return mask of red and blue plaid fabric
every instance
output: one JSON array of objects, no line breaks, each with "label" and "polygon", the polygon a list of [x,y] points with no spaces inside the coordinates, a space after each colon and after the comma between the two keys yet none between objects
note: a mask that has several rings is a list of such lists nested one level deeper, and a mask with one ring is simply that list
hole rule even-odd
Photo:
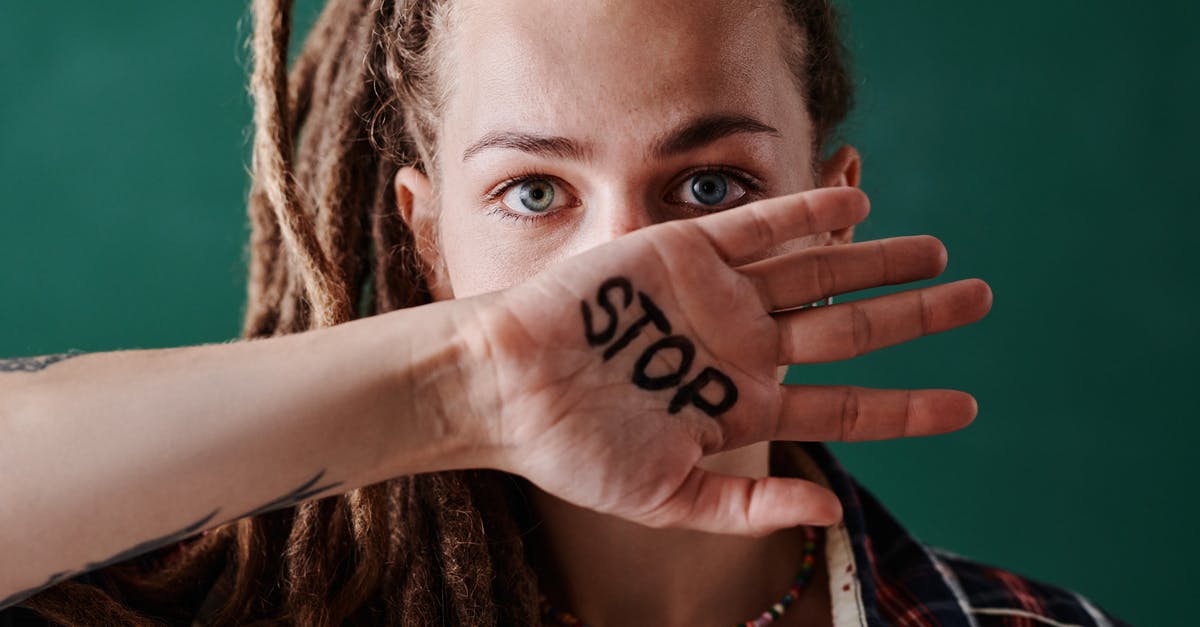
[{"label": "red and blue plaid fabric", "polygon": [[860,626],[924,627],[928,626],[967,627],[1127,626],[1078,594],[922,544],[907,532],[871,493],[850,476],[822,443],[772,443],[772,473],[800,476],[825,484],[840,498],[844,512],[843,521],[827,530],[826,547],[835,627]]}]

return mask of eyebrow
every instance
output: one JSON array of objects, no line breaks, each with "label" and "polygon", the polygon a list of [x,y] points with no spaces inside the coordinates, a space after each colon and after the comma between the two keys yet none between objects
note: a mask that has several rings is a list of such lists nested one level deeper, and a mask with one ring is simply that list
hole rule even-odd
[{"label": "eyebrow", "polygon": [[[737,134],[765,134],[776,137],[781,136],[777,129],[748,116],[739,114],[716,114],[695,118],[666,133],[653,143],[651,154],[660,159],[697,149],[725,137]],[[588,160],[592,154],[591,148],[567,137],[542,135],[532,133],[508,131],[489,132],[468,147],[461,158],[464,162],[479,153],[489,149],[498,148],[516,150],[534,155],[582,161]]]},{"label": "eyebrow", "polygon": [[576,141],[564,137],[540,135],[529,133],[506,131],[504,132],[490,132],[469,146],[463,153],[463,162],[479,153],[488,149],[497,148],[516,150],[535,155],[584,161],[590,157],[590,151]]},{"label": "eyebrow", "polygon": [[719,114],[700,117],[684,123],[674,130],[667,133],[655,143],[651,153],[659,159],[691,151],[709,144],[719,139],[737,134],[765,134],[775,137],[781,136],[777,129],[748,116],[737,114]]}]

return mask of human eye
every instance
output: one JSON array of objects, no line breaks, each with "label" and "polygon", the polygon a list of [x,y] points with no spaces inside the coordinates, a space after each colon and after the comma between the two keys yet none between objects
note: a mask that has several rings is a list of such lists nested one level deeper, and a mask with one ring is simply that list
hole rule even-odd
[{"label": "human eye", "polygon": [[572,204],[572,197],[562,184],[552,177],[541,175],[532,174],[513,177],[501,183],[485,196],[485,200],[495,202],[490,213],[495,214],[504,219],[514,219],[520,221],[529,221],[543,219],[552,213]]},{"label": "human eye", "polygon": [[745,173],[728,169],[714,169],[710,168],[691,172],[673,186],[668,202],[696,206],[705,210],[717,210],[731,207],[748,194],[761,190],[761,183],[755,178]]}]

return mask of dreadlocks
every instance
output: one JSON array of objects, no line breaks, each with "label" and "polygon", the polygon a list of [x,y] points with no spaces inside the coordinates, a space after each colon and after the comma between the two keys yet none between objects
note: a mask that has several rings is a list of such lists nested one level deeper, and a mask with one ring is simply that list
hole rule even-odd
[{"label": "dreadlocks", "polygon": [[[433,171],[440,98],[436,86],[439,39],[448,29],[449,14],[444,0],[329,0],[289,74],[287,66],[292,4],[287,0],[254,0],[253,65],[250,86],[255,101],[252,188],[249,196],[250,268],[243,337],[258,338],[298,332],[431,301],[411,232],[398,215],[392,180],[405,164]],[[522,534],[529,524],[520,478],[490,469],[407,476],[225,524],[185,543],[60,583],[21,603],[49,620],[68,625],[255,624],[528,625],[540,622],[537,576],[528,561]],[[843,65],[833,12],[826,0],[787,0],[792,46],[784,52],[803,92],[819,150],[850,108],[851,90]]]}]

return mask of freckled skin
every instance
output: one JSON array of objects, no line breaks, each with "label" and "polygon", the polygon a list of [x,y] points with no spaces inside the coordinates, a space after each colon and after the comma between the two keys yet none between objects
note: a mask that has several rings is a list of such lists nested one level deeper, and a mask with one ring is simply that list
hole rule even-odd
[{"label": "freckled skin", "polygon": [[[811,125],[778,46],[782,10],[770,2],[557,2],[553,0],[522,0],[499,3],[481,0],[456,3],[443,75],[450,88],[439,130],[439,202],[415,198],[415,227],[436,237],[434,293],[440,299],[477,294],[515,285],[557,261],[649,224],[697,215],[664,205],[661,200],[675,174],[701,164],[717,163],[750,169],[768,183],[767,195],[775,196],[812,188]],[[480,195],[508,176],[526,169],[562,178],[587,208],[568,219],[533,228],[501,221],[485,212]],[[729,137],[682,157],[655,162],[646,155],[649,140],[692,115],[729,111],[744,112],[780,130],[779,138]],[[487,132],[504,129],[534,131],[573,138],[596,149],[595,160],[585,163],[531,157],[515,151],[489,150],[465,163],[459,158],[465,147]],[[818,244],[816,237],[794,241],[788,249]],[[832,171],[823,185],[837,184],[840,171]],[[705,461],[719,469],[721,455]],[[787,367],[778,368],[780,381]]]},{"label": "freckled skin", "polygon": [[[452,86],[440,130],[441,206],[436,209],[441,250],[454,295],[469,295],[514,285],[554,261],[653,222],[693,216],[663,205],[661,198],[672,178],[686,168],[710,162],[745,167],[771,184],[771,196],[811,188],[810,130],[800,93],[786,86],[791,78],[776,45],[761,45],[777,40],[776,8],[758,3],[571,3],[526,0],[512,3],[466,2],[456,5],[453,34],[447,55]],[[563,178],[588,207],[575,219],[532,231],[500,223],[479,211],[479,195],[512,172],[530,168]],[[730,137],[693,154],[659,163],[645,155],[650,140],[692,115],[729,111],[743,112],[778,128],[780,138]],[[571,137],[596,149],[595,161],[587,164],[530,158],[513,151],[489,151],[464,164],[459,157],[464,147],[488,131],[520,129]]]},{"label": "freckled skin", "polygon": [[[438,244],[425,252],[434,297],[447,300],[514,286],[560,260],[654,223],[702,215],[700,210],[668,202],[689,170],[715,165],[744,170],[763,182],[763,192],[735,204],[826,185],[857,185],[859,160],[853,150],[843,150],[822,167],[821,181],[813,180],[812,132],[802,97],[780,52],[783,11],[776,3],[675,0],[591,2],[465,0],[454,4],[442,73],[448,96],[440,122],[435,184],[411,169],[401,172],[397,184],[413,202],[402,210],[418,235]],[[640,588],[694,599],[695,590],[717,590],[729,585],[719,573],[756,572],[740,595],[775,587],[792,578],[802,537],[783,532],[757,540],[674,530],[650,529],[572,506],[535,488],[529,496],[545,521],[543,529],[565,574],[583,572],[567,557],[605,537],[606,555],[589,557],[590,593],[600,606]],[[513,175],[534,173],[559,182],[554,201],[575,200],[542,222],[520,223],[489,214],[497,203],[482,200],[485,194]],[[655,139],[698,115],[741,113],[778,130],[777,134],[733,134],[683,154],[660,159],[649,151]],[[514,149],[486,149],[464,162],[463,151],[487,133],[516,131],[569,138],[591,151],[586,161],[530,155]],[[769,444],[762,442],[703,458],[699,467],[736,476],[766,476]],[[813,625],[829,619],[823,569],[818,567],[811,592],[779,624],[806,618]],[[785,249],[851,240],[852,229],[794,240]],[[713,573],[695,577],[682,590],[671,571]],[[553,586],[549,592],[561,599],[568,592]]]}]

